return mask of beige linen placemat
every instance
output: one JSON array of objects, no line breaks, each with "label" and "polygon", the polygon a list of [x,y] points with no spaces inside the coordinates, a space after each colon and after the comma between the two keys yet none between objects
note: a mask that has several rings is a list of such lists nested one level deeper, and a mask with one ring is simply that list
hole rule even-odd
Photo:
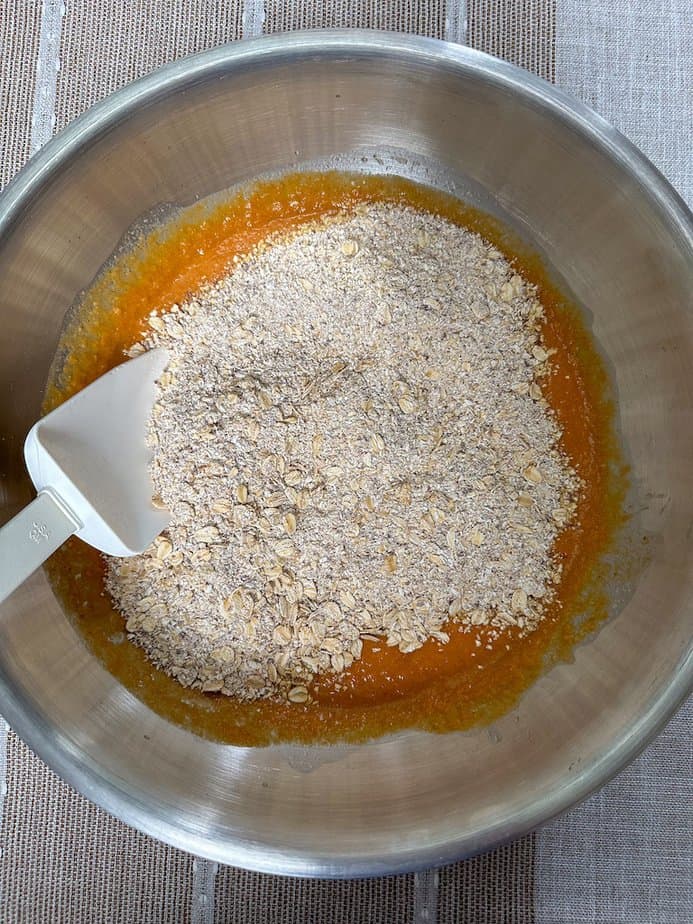
[{"label": "beige linen placemat", "polygon": [[[0,727],[0,778],[8,778],[0,829],[0,921],[9,924],[100,924],[104,922],[175,922],[247,924],[396,924],[413,921],[446,924],[528,924],[535,920],[535,834],[486,855],[431,873],[349,882],[294,880],[251,873],[197,859],[139,834],[98,809],[57,778],[10,730],[3,740]],[[0,184],[6,183],[30,155],[56,131],[110,91],[176,57],[256,34],[309,27],[376,27],[463,41],[517,63],[552,81],[555,76],[556,0],[421,0],[288,0],[225,0],[130,0],[68,0],[64,9],[60,0],[0,0]],[[562,924],[550,909],[541,921]]]}]

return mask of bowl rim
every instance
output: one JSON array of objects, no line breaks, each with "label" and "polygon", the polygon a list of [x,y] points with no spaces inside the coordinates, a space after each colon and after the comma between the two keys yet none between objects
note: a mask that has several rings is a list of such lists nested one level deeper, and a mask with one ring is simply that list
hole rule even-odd
[{"label": "bowl rim", "polygon": [[[68,125],[36,153],[0,194],[0,239],[9,234],[16,219],[62,166],[139,108],[217,72],[226,74],[273,59],[295,60],[305,56],[385,56],[394,54],[457,70],[459,76],[472,72],[533,102],[567,124],[631,175],[665,220],[693,268],[693,216],[679,194],[640,151],[602,117],[564,91],[510,63],[467,47],[419,36],[371,30],[306,30],[233,42],[174,61],[112,93]],[[438,866],[488,850],[523,835],[574,806],[611,779],[653,739],[693,688],[693,646],[689,646],[672,672],[653,693],[638,722],[614,741],[612,747],[569,782],[546,792],[543,797],[508,814],[491,827],[439,843],[433,839],[419,849],[394,849],[386,856],[334,856],[295,854],[251,841],[219,841],[172,824],[157,806],[143,801],[81,753],[23,697],[0,671],[0,705],[10,724],[47,765],[82,794],[120,820],[172,846],[217,861],[267,873],[338,878],[392,874]]]}]

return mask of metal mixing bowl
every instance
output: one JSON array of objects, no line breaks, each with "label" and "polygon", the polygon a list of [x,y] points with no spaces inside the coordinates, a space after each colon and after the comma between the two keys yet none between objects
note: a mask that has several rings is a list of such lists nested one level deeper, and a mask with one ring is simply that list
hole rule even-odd
[{"label": "metal mixing bowl", "polygon": [[456,191],[503,215],[540,252],[586,311],[617,388],[619,424],[638,497],[637,529],[649,537],[649,560],[640,571],[633,594],[594,639],[578,647],[574,662],[555,667],[537,682],[512,712],[489,728],[439,736],[413,731],[359,746],[244,749],[210,743],[158,717],[115,681],[85,649],[56,602],[43,573],[38,573],[3,606],[0,616],[0,709],[30,746],[75,787],[121,819],[181,848],[226,862],[272,872],[329,876],[376,874],[442,863],[519,835],[586,796],[631,759],[673,711],[690,686],[693,528],[693,225],[684,204],[649,163],[597,115],[526,72],[474,51],[422,39],[366,32],[292,34],[229,46],[177,62],[111,96],[69,127],[36,156],[0,199],[0,499],[5,519],[31,496],[21,454],[23,438],[36,416],[66,309],[90,282],[134,221],[162,204],[185,204],[255,176],[326,158],[374,169],[389,167]]}]

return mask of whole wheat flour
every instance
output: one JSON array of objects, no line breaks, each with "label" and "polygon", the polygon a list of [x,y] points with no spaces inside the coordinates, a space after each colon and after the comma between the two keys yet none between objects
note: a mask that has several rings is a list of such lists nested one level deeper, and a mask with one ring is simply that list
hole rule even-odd
[{"label": "whole wheat flour", "polygon": [[509,626],[530,632],[551,600],[559,570],[550,553],[556,536],[575,514],[578,479],[558,450],[559,430],[540,388],[551,358],[538,336],[542,311],[533,291],[498,252],[479,237],[443,219],[405,207],[381,204],[314,225],[289,238],[273,240],[240,261],[227,277],[166,314],[150,318],[151,333],[130,352],[161,345],[171,352],[150,426],[156,502],[172,511],[171,527],[142,556],[108,560],[107,590],[127,620],[127,631],[156,664],[185,685],[247,699],[262,697],[309,701],[311,679],[323,672],[341,673],[360,657],[364,639],[378,639],[409,653],[431,638],[446,643],[446,623],[488,627],[487,643]]}]

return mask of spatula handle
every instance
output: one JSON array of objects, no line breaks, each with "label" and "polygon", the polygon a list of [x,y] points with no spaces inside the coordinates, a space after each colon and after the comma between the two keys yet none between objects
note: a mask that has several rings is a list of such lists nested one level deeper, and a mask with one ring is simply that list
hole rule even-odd
[{"label": "spatula handle", "polygon": [[49,491],[42,491],[30,504],[0,529],[0,603],[27,578],[82,525],[59,499]]}]

